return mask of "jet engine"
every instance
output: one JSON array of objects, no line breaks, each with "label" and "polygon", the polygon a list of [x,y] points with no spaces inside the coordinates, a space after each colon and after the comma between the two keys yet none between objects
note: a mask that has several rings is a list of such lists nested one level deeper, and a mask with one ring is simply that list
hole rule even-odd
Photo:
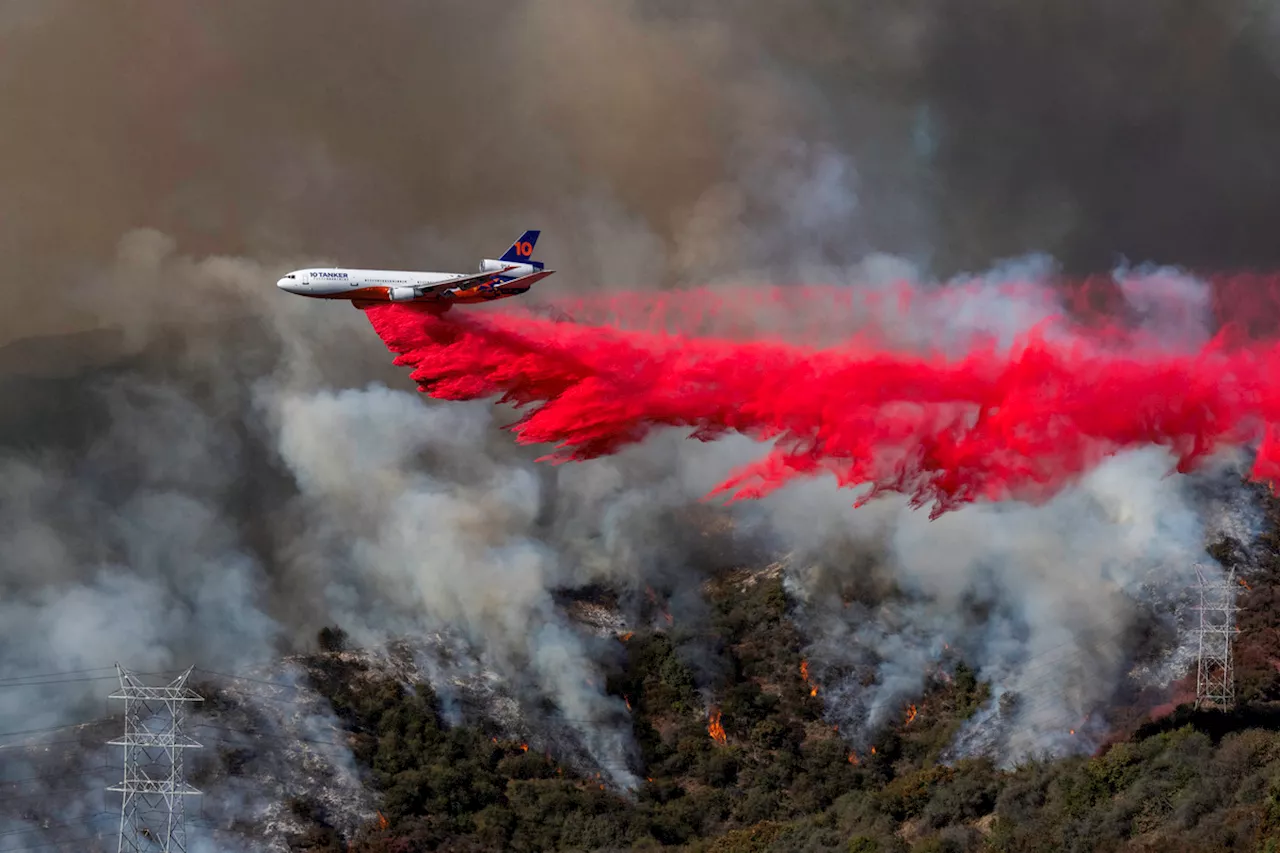
[{"label": "jet engine", "polygon": [[512,263],[491,259],[485,259],[480,262],[479,271],[496,273],[505,271],[506,275],[518,277],[531,274],[536,270],[532,264],[520,263]]},{"label": "jet engine", "polygon": [[406,286],[400,286],[396,287],[392,287],[388,289],[388,296],[391,302],[399,302],[412,300],[416,296],[415,288]]}]

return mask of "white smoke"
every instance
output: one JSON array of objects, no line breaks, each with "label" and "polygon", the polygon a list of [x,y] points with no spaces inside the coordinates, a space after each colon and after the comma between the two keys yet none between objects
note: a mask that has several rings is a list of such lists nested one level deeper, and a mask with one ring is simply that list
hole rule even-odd
[{"label": "white smoke", "polygon": [[[543,541],[536,528],[542,501],[536,472],[528,467],[495,465],[484,449],[492,427],[490,409],[483,404],[455,406],[425,403],[418,396],[377,387],[278,399],[281,453],[301,486],[300,500],[310,518],[309,533],[332,549],[314,565],[348,566],[345,577],[326,577],[329,610],[343,625],[355,626],[352,639],[360,643],[384,642],[397,632],[457,631],[486,650],[511,680],[523,681],[539,695],[551,695],[598,765],[609,769],[616,784],[631,788],[625,708],[620,700],[605,696],[592,639],[557,610],[550,592],[568,581],[555,547]],[[428,454],[440,462],[428,470],[413,464],[416,458]],[[324,547],[318,543],[307,551],[313,561]],[[372,608],[378,620],[364,615]]]}]

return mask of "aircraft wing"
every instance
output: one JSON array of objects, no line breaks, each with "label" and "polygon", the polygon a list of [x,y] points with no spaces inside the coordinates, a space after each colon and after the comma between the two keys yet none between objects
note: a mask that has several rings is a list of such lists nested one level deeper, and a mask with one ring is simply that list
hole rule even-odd
[{"label": "aircraft wing", "polygon": [[[488,271],[465,275],[428,285],[418,285],[414,287],[420,294],[433,293],[471,286],[503,274],[504,270]],[[518,266],[512,263],[511,267]]]},{"label": "aircraft wing", "polygon": [[[431,285],[414,287],[418,297],[435,293],[435,299],[425,301],[411,300],[402,304],[436,306],[431,310],[448,310],[454,290],[466,290],[468,286],[502,273],[491,272],[482,274],[464,276]],[[543,269],[499,284],[489,289],[488,295],[481,294],[481,299],[499,299],[527,291],[532,284],[554,273],[554,270]],[[362,311],[383,303],[371,300],[357,300],[352,301],[353,306]]]}]

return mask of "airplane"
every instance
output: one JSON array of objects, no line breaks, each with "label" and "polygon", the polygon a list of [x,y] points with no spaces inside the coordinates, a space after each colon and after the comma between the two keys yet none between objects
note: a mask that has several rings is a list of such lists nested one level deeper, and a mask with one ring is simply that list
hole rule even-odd
[{"label": "airplane", "polygon": [[527,292],[534,283],[552,274],[542,263],[530,259],[541,231],[529,230],[520,236],[499,259],[483,259],[475,274],[331,268],[313,268],[292,271],[278,280],[277,286],[286,292],[313,298],[348,300],[357,308],[364,310],[379,304],[407,302],[421,305],[441,314],[455,304],[471,304],[507,298]]}]

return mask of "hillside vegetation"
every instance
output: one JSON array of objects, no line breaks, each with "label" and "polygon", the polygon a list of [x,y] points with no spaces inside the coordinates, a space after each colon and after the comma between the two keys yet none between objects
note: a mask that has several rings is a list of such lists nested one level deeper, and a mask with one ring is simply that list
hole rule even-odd
[{"label": "hillside vegetation", "polygon": [[[1251,851],[1280,852],[1280,718],[1267,703],[1277,696],[1277,637],[1269,616],[1280,578],[1273,531],[1261,566],[1252,568],[1239,647],[1241,693],[1249,702],[1235,713],[1195,712],[1186,707],[1122,733],[1096,756],[1037,762],[1004,773],[983,759],[943,766],[938,759],[960,725],[986,700],[989,691],[964,664],[929,686],[918,710],[882,732],[866,753],[857,756],[821,716],[822,705],[809,682],[780,578],[716,585],[709,594],[713,617],[701,631],[723,675],[710,709],[676,650],[689,636],[677,625],[623,636],[626,664],[608,675],[608,690],[628,701],[640,753],[641,788],[629,798],[521,743],[505,741],[482,725],[447,726],[431,688],[421,683],[409,691],[343,656],[322,651],[309,662],[313,681],[353,734],[355,756],[381,798],[380,816],[351,839],[340,838],[315,804],[295,800],[293,810],[313,827],[293,847],[318,853],[414,853],[418,851],[677,850],[729,853],[820,851],[931,853],[973,851]],[[333,649],[341,643],[340,631],[326,630],[321,643]],[[1232,548],[1210,549],[1229,560]]]}]

